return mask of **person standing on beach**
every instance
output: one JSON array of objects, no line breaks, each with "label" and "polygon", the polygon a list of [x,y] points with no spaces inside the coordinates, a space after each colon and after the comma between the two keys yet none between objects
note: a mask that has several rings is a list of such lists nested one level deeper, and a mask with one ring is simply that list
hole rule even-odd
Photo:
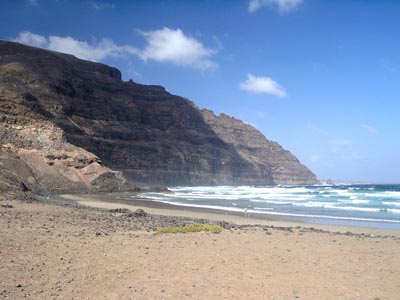
[{"label": "person standing on beach", "polygon": [[247,217],[249,216],[248,209],[249,211],[250,206],[249,205],[245,208],[244,212],[244,216]]}]

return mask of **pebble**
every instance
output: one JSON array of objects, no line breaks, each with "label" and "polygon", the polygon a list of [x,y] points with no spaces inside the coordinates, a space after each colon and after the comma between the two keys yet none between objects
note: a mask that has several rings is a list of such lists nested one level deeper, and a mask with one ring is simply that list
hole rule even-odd
[{"label": "pebble", "polygon": [[0,206],[0,207],[7,208],[13,208],[13,206],[8,204],[3,204],[1,205]]}]

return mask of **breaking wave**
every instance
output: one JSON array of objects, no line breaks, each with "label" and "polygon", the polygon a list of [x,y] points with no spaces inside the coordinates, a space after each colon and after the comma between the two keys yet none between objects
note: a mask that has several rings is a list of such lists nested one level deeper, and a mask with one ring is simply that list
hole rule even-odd
[{"label": "breaking wave", "polygon": [[241,213],[247,208],[248,212],[257,215],[269,215],[293,217],[310,219],[347,220],[370,222],[400,223],[400,185],[360,185],[352,186],[240,186],[236,187],[226,186],[204,187],[171,187],[170,190],[174,193],[145,193],[140,196],[144,198],[173,205]]}]

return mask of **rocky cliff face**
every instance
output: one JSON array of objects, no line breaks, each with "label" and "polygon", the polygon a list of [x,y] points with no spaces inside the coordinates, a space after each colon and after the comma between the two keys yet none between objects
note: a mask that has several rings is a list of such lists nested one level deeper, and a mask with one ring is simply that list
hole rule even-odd
[{"label": "rocky cliff face", "polygon": [[[19,178],[22,184],[57,190],[101,190],[130,188],[129,182],[148,185],[230,185],[243,184],[260,185],[284,183],[289,184],[316,183],[315,176],[292,155],[277,144],[269,141],[258,131],[240,121],[224,115],[217,117],[210,111],[201,111],[187,99],[169,94],[163,87],[142,85],[132,82],[122,82],[119,70],[102,64],[84,61],[69,55],[39,49],[5,41],[0,41],[0,141],[2,146],[0,164],[14,159],[24,166],[24,176]],[[4,167],[0,174],[0,178],[11,178],[13,172]]]},{"label": "rocky cliff face", "polygon": [[261,168],[267,170],[274,184],[312,184],[316,183],[315,175],[306,167],[300,163],[296,157],[288,151],[283,149],[278,143],[267,140],[262,133],[253,127],[225,114],[216,117],[213,112],[209,110],[202,110],[202,114],[206,122],[212,129],[225,143],[234,147],[239,155],[244,159]]},{"label": "rocky cliff face", "polygon": [[1,85],[0,95],[0,190],[15,190],[32,191],[41,193],[54,192],[91,192],[127,190],[134,187],[119,172],[115,172],[104,166],[97,156],[81,148],[67,142],[63,130],[20,103],[18,97],[11,100],[2,97],[3,90]]}]

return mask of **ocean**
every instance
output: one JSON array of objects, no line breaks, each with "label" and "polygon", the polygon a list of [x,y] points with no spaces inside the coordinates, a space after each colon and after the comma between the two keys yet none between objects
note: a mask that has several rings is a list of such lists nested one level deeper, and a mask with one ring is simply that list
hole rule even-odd
[{"label": "ocean", "polygon": [[339,186],[240,186],[236,187],[228,186],[202,187],[172,187],[168,188],[174,193],[144,193],[139,197],[173,205],[208,209],[229,212],[244,213],[245,209],[254,217],[278,217],[288,220],[301,221],[311,223],[371,227],[377,228],[400,229],[400,185],[341,185]]}]

